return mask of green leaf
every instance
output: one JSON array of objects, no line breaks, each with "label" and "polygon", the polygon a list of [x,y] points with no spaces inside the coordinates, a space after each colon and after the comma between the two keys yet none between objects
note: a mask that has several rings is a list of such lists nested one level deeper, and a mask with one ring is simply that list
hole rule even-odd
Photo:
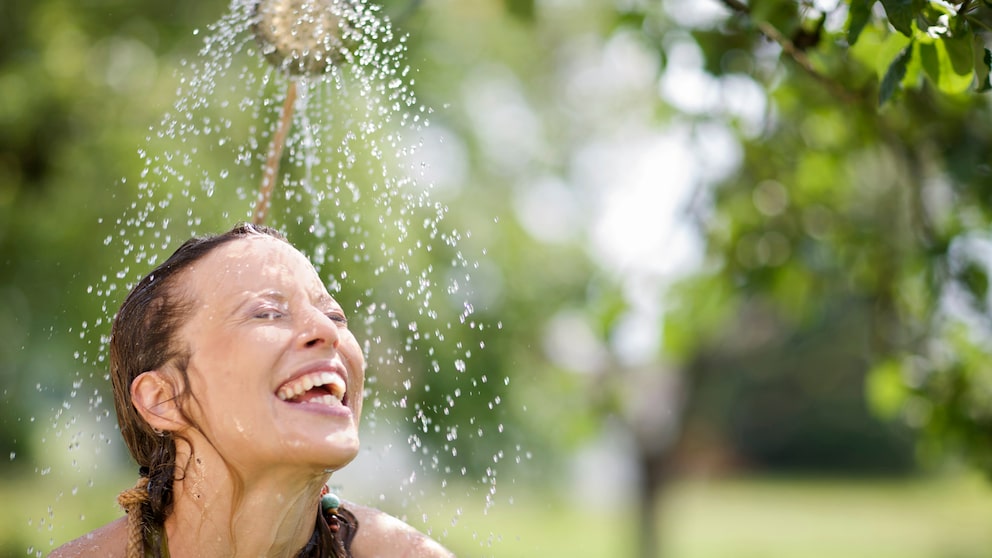
[{"label": "green leaf", "polygon": [[972,44],[968,37],[956,38],[943,36],[938,40],[928,44],[922,42],[919,46],[921,64],[926,74],[942,93],[949,94],[956,94],[964,92],[972,85],[975,75]]},{"label": "green leaf", "polygon": [[533,22],[535,17],[535,7],[534,0],[504,0],[505,7],[508,13],[524,21]]},{"label": "green leaf", "polygon": [[992,71],[992,52],[987,48],[983,48],[984,52],[982,57],[976,64],[976,75],[978,83],[977,92],[984,92],[992,90],[992,80],[990,80],[990,71]]},{"label": "green leaf", "polygon": [[893,359],[876,365],[867,375],[865,379],[865,387],[866,397],[871,408],[882,417],[890,419],[895,417],[901,409],[907,398],[907,391],[902,378],[901,365]]},{"label": "green leaf", "polygon": [[957,278],[972,296],[974,300],[981,310],[985,308],[989,290],[989,278],[985,267],[974,262],[969,262],[963,269],[958,272]]},{"label": "green leaf", "polygon": [[907,68],[913,53],[913,44],[906,46],[890,65],[886,72],[881,84],[879,96],[879,106],[883,105],[895,93],[906,74]]},{"label": "green leaf", "polygon": [[912,46],[914,41],[899,33],[891,33],[886,30],[884,34],[876,28],[866,28],[858,44],[850,50],[857,55],[859,59],[874,68],[879,80],[883,78],[895,58],[908,46]]},{"label": "green leaf", "polygon": [[851,0],[850,9],[849,9],[847,41],[849,45],[855,45],[862,31],[870,19],[871,9],[876,0]]},{"label": "green leaf", "polygon": [[912,24],[914,17],[913,0],[881,0],[886,12],[889,21],[896,30],[907,36],[913,36]]}]

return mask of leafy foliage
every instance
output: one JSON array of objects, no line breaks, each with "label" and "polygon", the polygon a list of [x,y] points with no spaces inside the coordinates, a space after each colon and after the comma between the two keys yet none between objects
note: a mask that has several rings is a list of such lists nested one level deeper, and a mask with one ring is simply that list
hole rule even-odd
[{"label": "leafy foliage", "polygon": [[[860,299],[869,328],[862,336],[866,397],[880,415],[901,419],[924,434],[921,454],[932,459],[949,453],[970,455],[985,471],[992,471],[988,394],[992,371],[988,368],[989,306],[987,240],[990,210],[988,199],[990,136],[986,129],[992,119],[987,96],[989,5],[983,2],[851,1],[824,15],[805,2],[796,17],[805,20],[845,16],[846,27],[825,27],[817,45],[799,50],[787,30],[801,27],[801,22],[768,29],[751,13],[756,5],[724,2],[740,19],[756,23],[697,30],[694,35],[707,59],[707,69],[728,51],[713,46],[735,40],[727,37],[709,40],[710,34],[742,35],[758,33],[779,43],[782,60],[768,74],[750,74],[767,87],[775,112],[775,120],[758,135],[741,134],[745,152],[741,169],[715,190],[715,218],[705,224],[715,279],[740,289],[742,301],[789,331],[801,332],[833,306]],[[771,207],[766,201],[771,182],[784,202]],[[847,340],[837,339],[839,348],[857,344],[858,333]]]},{"label": "leafy foliage", "polygon": [[[446,200],[458,229],[475,231],[473,248],[486,253],[488,301],[476,307],[480,321],[505,325],[496,335],[473,330],[446,340],[444,350],[481,346],[473,364],[509,381],[474,387],[449,421],[469,420],[469,407],[511,400],[487,414],[486,432],[503,425],[521,442],[558,456],[616,420],[633,432],[654,418],[644,394],[671,393],[670,384],[686,384],[692,424],[704,422],[754,450],[765,427],[733,432],[741,409],[760,409],[762,392],[793,393],[836,404],[863,426],[862,399],[928,434],[926,449],[968,452],[990,469],[989,415],[989,266],[986,243],[992,207],[992,113],[987,95],[992,54],[988,47],[992,9],[987,1],[851,0],[823,10],[818,2],[791,0],[723,0],[723,11],[702,19],[683,16],[700,2],[577,2],[566,6],[522,0],[429,3],[389,0],[384,7],[408,38],[418,96],[439,110],[433,119],[460,154],[449,161],[466,168]],[[146,141],[147,128],[174,99],[173,69],[199,46],[191,31],[217,18],[220,8],[205,2],[91,2],[83,6],[61,0],[13,1],[0,5],[0,225],[0,345],[5,439],[24,440],[23,409],[10,404],[28,392],[33,406],[56,407],[70,388],[78,324],[106,311],[81,291],[118,262],[99,242],[115,225],[99,219],[120,214],[138,196],[133,177],[142,171],[134,151]],[[641,370],[623,363],[616,347],[633,302],[624,273],[595,260],[587,244],[601,206],[585,185],[588,154],[620,136],[682,126],[703,143],[713,129],[727,130],[740,153],[733,171],[703,184],[693,217],[705,242],[706,262],[687,279],[665,291],[656,360]],[[534,185],[550,181],[563,183],[588,223],[565,240],[541,240],[524,226],[519,207]],[[556,318],[565,313],[584,318],[593,341],[608,354],[602,369],[584,376],[549,358],[545,339]],[[408,363],[438,387],[410,387],[411,429],[440,446],[445,436],[425,420],[441,420],[452,378],[432,378],[430,358]],[[719,102],[688,109],[657,91],[678,66],[696,55],[706,79],[692,92],[700,99],[718,95]],[[477,436],[457,461],[484,468],[491,437]],[[820,366],[785,357],[772,362],[769,349],[788,356],[801,345]],[[195,144],[203,158],[217,157],[216,145]],[[662,437],[645,427],[642,448]],[[756,423],[771,428],[777,421],[756,415]],[[383,342],[418,345],[400,335]],[[24,458],[28,449],[20,442],[10,449]],[[682,429],[679,417],[659,426]],[[810,380],[834,375],[838,385]],[[818,420],[814,411],[791,416]]]}]

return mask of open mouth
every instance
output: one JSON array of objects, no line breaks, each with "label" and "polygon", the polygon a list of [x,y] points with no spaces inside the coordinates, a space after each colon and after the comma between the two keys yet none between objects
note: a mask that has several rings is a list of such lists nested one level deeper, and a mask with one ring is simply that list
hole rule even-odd
[{"label": "open mouth", "polygon": [[347,405],[347,388],[344,380],[339,374],[324,371],[304,374],[287,382],[280,387],[276,394],[280,400],[292,403],[310,403],[331,406]]}]

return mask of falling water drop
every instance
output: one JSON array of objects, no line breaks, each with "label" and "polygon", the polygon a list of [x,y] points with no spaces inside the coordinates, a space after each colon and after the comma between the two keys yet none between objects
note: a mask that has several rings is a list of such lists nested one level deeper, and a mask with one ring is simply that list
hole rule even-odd
[{"label": "falling water drop", "polygon": [[[328,0],[333,16],[315,25],[336,28],[340,42],[324,42],[312,58],[300,57],[258,29],[280,23],[266,20],[260,1],[231,0],[226,15],[205,29],[192,32],[204,41],[199,55],[180,64],[175,102],[136,150],[142,167],[136,180],[119,184],[133,202],[123,215],[101,219],[97,242],[119,255],[119,266],[85,289],[99,304],[102,313],[81,325],[82,347],[70,395],[58,408],[45,438],[65,440],[72,474],[91,473],[120,453],[117,434],[107,402],[112,400],[106,369],[107,334],[114,310],[131,286],[189,236],[221,231],[251,217],[273,137],[278,132],[283,102],[291,86],[298,90],[286,136],[268,223],[287,233],[291,241],[309,255],[334,296],[353,308],[353,332],[363,340],[369,366],[363,433],[371,449],[358,458],[409,472],[396,479],[399,492],[379,485],[365,488],[367,499],[398,507],[430,524],[430,513],[420,505],[425,494],[446,493],[455,482],[477,495],[486,510],[491,506],[497,472],[493,462],[477,477],[484,455],[475,450],[486,432],[485,448],[495,447],[504,428],[471,413],[491,411],[501,400],[485,374],[461,341],[465,330],[494,329],[474,317],[471,270],[478,268],[460,245],[471,233],[446,226],[447,207],[431,198],[431,187],[410,174],[431,109],[420,104],[413,90],[410,66],[404,62],[407,40],[397,35],[379,7],[361,0]],[[347,482],[359,484],[365,471],[341,472]],[[73,484],[70,497],[95,487],[91,476],[82,490]],[[283,0],[282,6],[302,4],[304,0]],[[48,477],[53,468],[45,466],[37,474]],[[448,510],[461,518],[466,509]]]}]

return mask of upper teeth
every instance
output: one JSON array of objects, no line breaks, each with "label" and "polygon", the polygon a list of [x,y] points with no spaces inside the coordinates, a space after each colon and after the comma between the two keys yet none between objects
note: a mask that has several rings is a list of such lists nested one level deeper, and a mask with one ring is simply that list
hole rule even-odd
[{"label": "upper teeth", "polygon": [[293,399],[305,393],[314,387],[325,386],[329,389],[331,395],[339,399],[343,398],[346,392],[346,385],[343,379],[339,375],[329,372],[316,372],[304,375],[291,381],[279,388],[277,395],[280,399],[285,401]]}]

